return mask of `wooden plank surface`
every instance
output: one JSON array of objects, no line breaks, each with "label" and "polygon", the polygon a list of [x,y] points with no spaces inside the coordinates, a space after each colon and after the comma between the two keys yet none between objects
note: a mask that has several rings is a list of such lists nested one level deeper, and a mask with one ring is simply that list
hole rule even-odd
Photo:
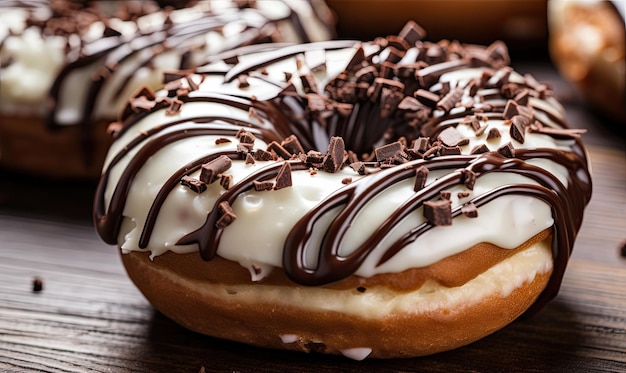
[{"label": "wooden plank surface", "polygon": [[[0,174],[0,372],[37,371],[64,372],[197,372],[203,367],[208,371],[236,372],[257,371],[297,371],[301,372],[374,371],[551,371],[574,372],[604,371],[611,372],[626,371],[626,258],[621,257],[619,249],[626,239],[626,156],[623,139],[610,129],[617,126],[593,116],[548,65],[529,65],[520,70],[532,72],[542,80],[552,80],[568,110],[568,119],[573,126],[590,129],[585,137],[592,164],[594,192],[558,297],[532,318],[521,320],[482,340],[461,349],[424,358],[397,360],[370,360],[356,362],[340,357],[263,350],[235,343],[213,339],[187,331],[153,310],[128,279],[120,262],[116,249],[101,243],[91,225],[90,214],[93,185],[89,183],[69,183],[48,182],[6,173]],[[43,280],[43,291],[32,292],[32,281],[36,276]]]}]

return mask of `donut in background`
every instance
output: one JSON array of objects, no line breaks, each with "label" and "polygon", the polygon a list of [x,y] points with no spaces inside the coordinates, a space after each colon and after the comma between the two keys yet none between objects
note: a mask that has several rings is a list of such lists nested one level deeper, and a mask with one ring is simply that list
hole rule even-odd
[{"label": "donut in background", "polygon": [[9,0],[0,3],[0,168],[52,178],[98,178],[110,139],[105,129],[137,89],[143,86],[160,87],[163,70],[188,69],[207,62],[212,56],[235,47],[267,42],[302,42],[329,39],[333,34],[333,17],[321,0],[309,0],[258,2],[252,1],[210,1],[176,2],[180,9],[161,8],[153,1],[129,1]]},{"label": "donut in background", "polygon": [[590,103],[609,119],[617,122],[619,127],[626,125],[626,63],[625,59],[626,39],[626,29],[624,17],[626,1],[600,1],[550,0],[549,7],[550,52],[555,64],[563,76],[578,87]]}]

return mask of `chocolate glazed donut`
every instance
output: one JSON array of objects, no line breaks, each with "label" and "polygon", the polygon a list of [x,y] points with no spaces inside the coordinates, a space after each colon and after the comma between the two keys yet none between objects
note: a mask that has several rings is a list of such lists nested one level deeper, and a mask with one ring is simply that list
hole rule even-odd
[{"label": "chocolate glazed donut", "polygon": [[128,274],[157,309],[186,327],[210,335],[266,347],[340,354],[355,359],[421,356],[460,347],[504,327],[524,313],[533,314],[557,294],[591,191],[591,180],[579,130],[568,128],[548,86],[510,69],[506,47],[498,41],[487,47],[444,41],[437,43],[423,41],[424,31],[411,22],[397,35],[369,42],[337,41],[287,46],[267,46],[247,54],[237,49],[198,70],[167,75],[165,89],[156,93],[146,90],[130,100],[119,121],[111,125],[116,137],[108,156],[95,199],[94,221],[104,242],[119,245]]}]

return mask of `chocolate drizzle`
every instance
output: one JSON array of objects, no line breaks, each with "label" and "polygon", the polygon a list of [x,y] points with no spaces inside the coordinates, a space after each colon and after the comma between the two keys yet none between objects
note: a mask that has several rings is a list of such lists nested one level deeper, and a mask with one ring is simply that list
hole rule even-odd
[{"label": "chocolate drizzle", "polygon": [[[395,37],[377,41],[378,49],[367,56],[362,45],[352,42],[330,42],[277,49],[254,63],[238,64],[223,74],[225,82],[236,84],[239,75],[252,76],[264,66],[311,51],[350,48],[355,52],[344,71],[329,81],[322,92],[298,92],[290,82],[261,78],[264,82],[283,88],[275,97],[261,101],[219,95],[223,103],[254,112],[275,125],[273,132],[254,119],[244,125],[269,142],[295,134],[306,154],[294,154],[290,160],[271,163],[252,172],[242,180],[232,185],[218,197],[215,206],[232,206],[241,194],[277,177],[287,165],[293,171],[322,171],[328,161],[333,172],[347,164],[365,176],[344,184],[310,210],[293,226],[284,243],[282,263],[286,275],[295,282],[309,286],[321,286],[350,277],[403,219],[458,185],[471,189],[486,174],[517,174],[535,182],[504,185],[469,198],[451,209],[452,222],[463,213],[475,217],[481,206],[506,195],[531,196],[550,206],[554,220],[552,249],[555,264],[550,282],[531,310],[536,310],[556,295],[591,193],[591,182],[585,152],[576,132],[569,136],[563,119],[533,104],[534,100],[551,100],[546,90],[537,92],[535,80],[514,81],[512,70],[504,67],[508,60],[504,46],[498,42],[487,48],[450,43],[433,44],[419,41],[423,32],[402,31],[410,40]],[[129,163],[119,181],[108,208],[104,205],[104,193],[111,168],[130,149],[146,139],[138,138],[114,158],[101,179],[96,199],[95,218],[100,235],[109,243],[116,243],[126,197],[134,176],[151,154],[166,144],[185,137],[209,134],[227,135],[232,133],[207,119],[200,128],[169,132],[146,143]],[[509,147],[506,156],[481,144],[470,154],[460,154],[460,147],[469,143],[455,128],[468,125],[486,142],[485,128],[490,120],[511,121],[518,116],[514,130],[520,144],[526,133],[539,132],[539,125],[555,129],[541,133],[569,139],[569,151],[547,148],[528,149]],[[403,180],[414,180],[414,193],[348,254],[339,253],[346,235],[356,218],[376,196]],[[236,152],[206,154],[183,166],[166,181],[150,209],[139,243],[139,248],[146,248],[163,202],[182,177],[197,171],[202,164],[221,155],[242,161],[249,158]],[[219,223],[222,212],[216,207],[208,215],[203,226],[179,239],[177,245],[197,244],[204,261],[216,257],[222,232],[229,227]],[[433,221],[426,220],[386,246],[377,264],[382,265],[434,226]],[[459,83],[439,82],[442,73],[464,69],[469,66],[480,67],[483,71],[481,78]],[[567,187],[551,173],[528,162],[535,159],[547,159],[567,169]],[[319,246],[314,248],[310,242],[315,226],[329,213],[338,209]],[[208,100],[211,96],[200,90],[178,98],[186,102]],[[450,170],[447,174],[428,184],[425,176],[435,170]],[[147,113],[139,113],[125,119],[124,128],[129,129]],[[310,250],[317,254],[317,265],[308,267],[305,259]],[[316,87],[315,75],[307,75],[305,81]],[[515,104],[507,104],[510,94],[520,98]],[[338,146],[336,136],[342,136],[345,143]],[[324,154],[328,148],[333,155],[331,161]],[[157,105],[148,113],[166,109]],[[155,137],[160,129],[146,135]]]}]

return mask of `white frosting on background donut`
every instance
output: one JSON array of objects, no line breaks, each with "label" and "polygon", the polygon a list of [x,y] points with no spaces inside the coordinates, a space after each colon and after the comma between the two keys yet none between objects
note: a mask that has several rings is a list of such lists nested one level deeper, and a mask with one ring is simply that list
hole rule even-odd
[{"label": "white frosting on background donut", "polygon": [[[0,8],[0,41],[7,39],[0,49],[0,62],[11,59],[12,63],[0,71],[0,113],[43,116],[47,111],[47,96],[54,81],[61,70],[72,58],[66,56],[65,46],[68,38],[61,36],[42,36],[38,27],[25,28],[28,11],[21,8]],[[195,50],[192,56],[192,65],[203,63],[207,57],[232,48],[241,38],[243,27],[274,27],[284,42],[303,42],[288,16],[293,12],[306,21],[303,26],[313,40],[327,40],[331,35],[327,28],[313,13],[313,7],[318,1],[291,0],[287,2],[278,1],[258,2],[260,10],[242,9],[239,13],[240,22],[227,22],[223,32],[210,32],[184,42],[190,44],[207,44],[205,48]],[[113,120],[131,95],[142,85],[159,88],[163,71],[179,68],[180,51],[163,53],[152,60],[153,68],[141,68],[134,73],[139,56],[134,56],[126,60],[115,69],[100,93],[94,109],[95,118]],[[65,81],[58,104],[57,122],[61,125],[75,125],[81,115],[93,75],[106,61],[106,57],[84,68],[76,69]],[[231,15],[236,4],[231,0],[207,0],[187,9],[172,10],[170,17],[174,22],[197,19],[209,11],[219,15]],[[122,33],[125,39],[137,38],[137,27],[146,30],[162,27],[165,15],[162,11],[141,17],[136,22],[126,22],[116,18],[109,19],[110,26]],[[92,31],[87,33],[87,42],[102,36],[103,23],[97,22],[90,26]],[[37,8],[41,19],[47,19],[46,8]],[[121,94],[117,92],[118,87],[130,80]],[[14,36],[9,35],[9,29],[19,34]],[[266,25],[270,19],[275,25]],[[69,54],[76,54],[77,48]]]}]

